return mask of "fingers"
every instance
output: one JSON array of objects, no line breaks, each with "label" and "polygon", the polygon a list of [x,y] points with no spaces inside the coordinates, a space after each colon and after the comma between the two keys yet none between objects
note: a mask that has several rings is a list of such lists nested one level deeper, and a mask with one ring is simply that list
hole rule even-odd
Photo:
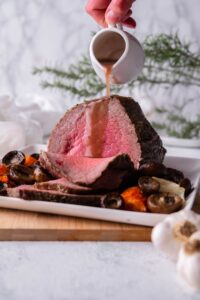
[{"label": "fingers", "polygon": [[136,22],[133,18],[129,17],[129,18],[122,22],[123,25],[128,27],[131,28],[135,28],[136,26]]},{"label": "fingers", "polygon": [[108,26],[105,20],[105,13],[107,8],[111,2],[111,0],[89,0],[85,8],[88,14],[94,18],[97,23],[104,27]]},{"label": "fingers", "polygon": [[133,28],[137,25],[136,24],[135,20],[131,17],[132,12],[131,7],[133,3],[136,0],[89,0],[85,8],[88,14],[94,18],[97,23],[106,28],[108,23],[109,24],[121,23],[126,26]]},{"label": "fingers", "polygon": [[125,16],[124,15],[123,22],[125,20],[132,15],[132,10],[130,8],[129,10]]},{"label": "fingers", "polygon": [[[112,0],[106,11],[105,20],[106,18],[107,23],[113,24],[116,23],[121,23],[127,15],[132,5],[135,0]],[[135,27],[135,23],[133,22],[133,18],[131,21],[129,18],[128,24],[130,24]]]}]

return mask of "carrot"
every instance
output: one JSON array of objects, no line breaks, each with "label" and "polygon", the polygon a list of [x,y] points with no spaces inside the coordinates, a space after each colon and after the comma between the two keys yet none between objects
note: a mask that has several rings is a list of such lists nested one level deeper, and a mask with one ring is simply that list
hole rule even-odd
[{"label": "carrot", "polygon": [[2,175],[6,175],[8,172],[8,167],[4,164],[0,164],[0,177]]},{"label": "carrot", "polygon": [[0,182],[4,183],[8,183],[9,181],[8,176],[6,175],[0,175]]},{"label": "carrot", "polygon": [[131,187],[125,190],[121,195],[124,200],[125,204],[125,209],[128,210],[143,212],[146,212],[147,210],[146,201],[146,197],[143,196],[139,187],[135,186],[136,187]]},{"label": "carrot", "polygon": [[26,154],[25,161],[24,165],[28,166],[32,166],[36,161],[37,163],[37,159],[34,158],[34,157],[27,155]]}]

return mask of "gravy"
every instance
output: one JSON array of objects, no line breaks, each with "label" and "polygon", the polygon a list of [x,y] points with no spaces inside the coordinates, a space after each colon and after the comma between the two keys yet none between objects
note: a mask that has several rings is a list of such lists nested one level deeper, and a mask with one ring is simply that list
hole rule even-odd
[{"label": "gravy", "polygon": [[103,66],[105,71],[106,87],[106,93],[107,97],[110,97],[110,85],[111,87],[110,81],[112,69],[113,65],[115,64],[117,60],[101,60],[100,62],[102,66]]}]

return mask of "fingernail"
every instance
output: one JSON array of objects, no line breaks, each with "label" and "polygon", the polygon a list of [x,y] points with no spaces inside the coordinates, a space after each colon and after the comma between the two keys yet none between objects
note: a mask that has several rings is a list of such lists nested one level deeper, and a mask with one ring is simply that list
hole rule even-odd
[{"label": "fingernail", "polygon": [[106,20],[110,23],[116,23],[114,22],[118,21],[118,19],[116,13],[112,13],[114,12],[111,10],[106,14]]}]

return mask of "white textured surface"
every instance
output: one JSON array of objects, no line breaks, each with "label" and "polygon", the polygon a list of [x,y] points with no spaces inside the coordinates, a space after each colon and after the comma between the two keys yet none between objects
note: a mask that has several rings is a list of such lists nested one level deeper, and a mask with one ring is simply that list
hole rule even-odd
[{"label": "white textured surface", "polygon": [[199,299],[199,294],[195,294],[180,282],[175,272],[175,268],[174,264],[165,258],[158,254],[150,243],[62,243],[30,243],[32,242],[22,243],[0,243],[0,300],[25,300],[39,299],[44,300],[75,299],[79,300],[128,299],[146,300],[155,299],[161,300],[178,299],[182,300],[191,299]]}]

